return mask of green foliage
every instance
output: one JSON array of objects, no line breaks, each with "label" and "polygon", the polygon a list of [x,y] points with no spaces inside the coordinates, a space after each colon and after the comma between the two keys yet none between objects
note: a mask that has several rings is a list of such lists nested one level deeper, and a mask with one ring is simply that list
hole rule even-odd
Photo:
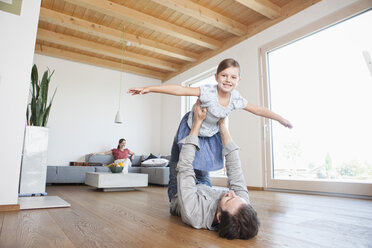
[{"label": "green foliage", "polygon": [[283,144],[284,152],[284,157],[291,160],[295,160],[301,157],[302,153],[301,147],[299,142],[291,142],[293,143],[289,143]]},{"label": "green foliage", "polygon": [[332,161],[331,157],[329,153],[327,153],[325,159],[325,167],[327,171],[330,171],[332,168]]},{"label": "green foliage", "polygon": [[27,116],[27,125],[36,126],[41,126],[45,127],[47,124],[50,111],[53,100],[56,93],[56,89],[48,105],[47,102],[49,85],[51,77],[55,71],[51,72],[49,69],[45,71],[40,82],[38,79],[38,72],[36,64],[34,64],[31,74],[31,98],[30,102],[27,107],[26,118]]},{"label": "green foliage", "polygon": [[357,161],[350,161],[352,162],[345,163],[340,167],[337,168],[339,175],[344,176],[351,177],[355,177],[363,175],[365,172],[365,168]]}]

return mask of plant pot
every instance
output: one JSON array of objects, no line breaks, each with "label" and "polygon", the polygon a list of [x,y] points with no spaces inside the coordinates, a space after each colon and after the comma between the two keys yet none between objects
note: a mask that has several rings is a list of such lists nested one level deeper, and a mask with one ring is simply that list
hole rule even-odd
[{"label": "plant pot", "polygon": [[20,195],[45,194],[46,180],[47,158],[48,144],[49,128],[32,126],[26,126],[23,152],[21,168],[20,182],[19,191]]}]

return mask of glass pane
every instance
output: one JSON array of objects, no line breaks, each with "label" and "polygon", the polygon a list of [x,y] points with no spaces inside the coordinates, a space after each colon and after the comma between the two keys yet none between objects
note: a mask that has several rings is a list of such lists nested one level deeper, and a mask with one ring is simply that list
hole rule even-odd
[{"label": "glass pane", "polygon": [[372,183],[372,117],[371,113],[372,103],[372,78],[362,51],[372,54],[372,34],[371,30],[372,16],[372,11],[368,11],[309,36],[268,53],[268,60],[271,106],[272,110],[288,118],[294,126],[293,130],[288,130],[276,122],[272,122],[272,148],[273,174],[275,179],[291,179],[365,182]]}]

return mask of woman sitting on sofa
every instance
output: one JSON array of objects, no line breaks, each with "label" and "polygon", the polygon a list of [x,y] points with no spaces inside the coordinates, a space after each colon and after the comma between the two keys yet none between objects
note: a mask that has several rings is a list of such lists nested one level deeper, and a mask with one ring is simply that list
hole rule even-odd
[{"label": "woman sitting on sofa", "polygon": [[[123,137],[122,139],[120,139],[118,144],[117,149],[112,149],[108,151],[104,152],[101,152],[91,153],[91,155],[113,155],[114,159],[114,162],[117,163],[122,162],[124,166],[123,171],[123,173],[128,173],[128,167],[132,166],[131,165],[131,161],[134,157],[135,154],[125,147],[126,143],[126,141]],[[130,154],[130,158],[129,160],[129,156]]]}]

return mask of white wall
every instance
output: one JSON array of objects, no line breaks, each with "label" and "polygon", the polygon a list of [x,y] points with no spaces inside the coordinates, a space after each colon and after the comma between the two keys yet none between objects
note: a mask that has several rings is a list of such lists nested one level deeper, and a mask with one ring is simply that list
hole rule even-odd
[{"label": "white wall", "polygon": [[115,124],[114,120],[118,107],[120,80],[120,72],[117,71],[61,59],[35,54],[34,62],[38,67],[40,76],[48,67],[55,72],[51,79],[50,97],[57,86],[57,92],[52,107],[48,124],[50,131],[48,155],[48,165],[68,165],[70,161],[84,161],[84,155],[93,152],[107,151],[115,147],[120,138],[126,138],[128,148],[137,154],[151,153],[160,153],[161,96],[155,94],[143,96],[132,96],[125,93],[131,87],[139,87],[145,85],[161,84],[158,80],[127,73],[123,73],[123,84],[121,109],[123,124]]},{"label": "white wall", "polygon": [[0,205],[17,204],[21,156],[23,144],[26,108],[30,83],[30,76],[35,44],[40,5],[41,0],[35,0],[33,1],[23,1],[21,12],[20,16],[0,11],[0,110],[0,158]]},{"label": "white wall", "polygon": [[[356,1],[357,0],[322,0],[322,1],[250,38],[214,57],[187,71],[170,80],[168,83],[181,83],[196,75],[215,67],[222,59],[231,57],[234,58],[240,63],[242,80],[237,89],[248,101],[254,104],[261,104],[258,59],[258,52],[260,47],[272,41],[296,30],[332,13]],[[263,147],[262,126],[261,119],[244,111],[235,111],[230,116],[230,132],[234,140],[241,147],[240,154],[242,162],[244,175],[248,186],[255,186],[260,187],[264,186],[263,171]],[[174,134],[177,129],[180,119],[177,119],[181,111],[181,100],[173,97],[163,96],[162,145],[162,152],[170,149]],[[284,116],[286,113],[278,113]]]}]

